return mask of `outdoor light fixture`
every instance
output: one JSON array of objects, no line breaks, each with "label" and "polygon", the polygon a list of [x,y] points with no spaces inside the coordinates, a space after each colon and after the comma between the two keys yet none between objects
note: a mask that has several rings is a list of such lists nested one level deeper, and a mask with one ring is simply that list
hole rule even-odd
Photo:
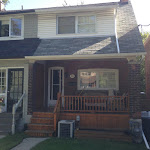
[{"label": "outdoor light fixture", "polygon": [[80,116],[78,116],[80,115],[76,116],[76,124],[77,130],[79,130],[80,124]]}]

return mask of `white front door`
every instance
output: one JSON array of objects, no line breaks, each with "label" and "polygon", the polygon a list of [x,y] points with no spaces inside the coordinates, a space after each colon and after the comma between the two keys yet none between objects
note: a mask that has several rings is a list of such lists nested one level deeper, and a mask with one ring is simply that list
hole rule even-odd
[{"label": "white front door", "polygon": [[49,77],[48,88],[49,86],[48,91],[48,106],[55,106],[57,101],[57,93],[59,93],[60,92],[63,96],[64,92],[64,68],[62,67],[51,67],[53,68],[49,68]]}]

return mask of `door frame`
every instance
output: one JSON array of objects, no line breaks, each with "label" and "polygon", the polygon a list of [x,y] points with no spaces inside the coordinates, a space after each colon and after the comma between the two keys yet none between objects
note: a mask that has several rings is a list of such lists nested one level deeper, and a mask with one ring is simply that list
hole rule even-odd
[{"label": "door frame", "polygon": [[[52,89],[51,88],[51,82],[50,84],[51,79],[51,75],[50,71],[53,70],[62,70],[62,93],[60,94],[64,95],[64,67],[61,67],[58,66],[54,67],[49,67],[48,70],[48,104],[47,102],[48,107],[49,107],[51,103],[50,104],[51,98],[50,97],[50,93]],[[57,103],[57,100],[56,101]]]},{"label": "door frame", "polygon": [[[24,67],[0,67],[0,70],[6,70],[6,90],[5,94],[0,94],[0,96],[3,95],[5,95],[5,99],[6,97],[5,102],[5,110],[7,113],[7,104],[8,90],[8,70],[11,69],[24,69]],[[24,88],[24,83],[23,85],[23,90]],[[25,79],[25,76],[24,77]]]}]

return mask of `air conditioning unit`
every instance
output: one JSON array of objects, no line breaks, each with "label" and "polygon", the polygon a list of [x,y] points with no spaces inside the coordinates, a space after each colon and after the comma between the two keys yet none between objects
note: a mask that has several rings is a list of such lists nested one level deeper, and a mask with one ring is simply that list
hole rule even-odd
[{"label": "air conditioning unit", "polygon": [[75,120],[62,120],[58,122],[58,135],[59,139],[60,137],[67,138],[73,138],[74,136],[75,124]]}]

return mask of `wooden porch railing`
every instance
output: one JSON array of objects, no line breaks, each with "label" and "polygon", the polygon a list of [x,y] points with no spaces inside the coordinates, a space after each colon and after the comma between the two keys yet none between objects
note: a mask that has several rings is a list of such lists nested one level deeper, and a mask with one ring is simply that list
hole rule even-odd
[{"label": "wooden porch railing", "polygon": [[53,114],[54,112],[54,131],[58,130],[57,129],[57,123],[59,119],[59,117],[61,106],[61,93],[58,93],[57,96],[57,102],[55,106],[54,110]]},{"label": "wooden porch railing", "polygon": [[68,112],[110,112],[114,113],[121,112],[129,112],[129,96],[61,96],[62,105],[61,107],[61,111]]}]

